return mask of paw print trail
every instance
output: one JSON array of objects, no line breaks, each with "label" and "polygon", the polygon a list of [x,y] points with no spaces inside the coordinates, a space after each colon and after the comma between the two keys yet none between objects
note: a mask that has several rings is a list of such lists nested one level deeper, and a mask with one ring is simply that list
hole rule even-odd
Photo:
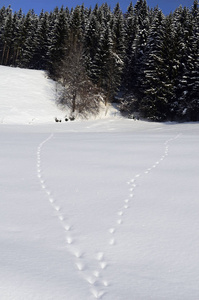
[{"label": "paw print trail", "polygon": [[117,233],[121,232],[124,224],[128,223],[127,212],[129,213],[133,207],[133,203],[137,200],[135,192],[139,189],[139,182],[141,177],[148,176],[153,172],[155,168],[159,167],[164,160],[168,157],[169,151],[170,143],[179,137],[179,135],[173,138],[167,140],[164,144],[164,148],[162,156],[151,165],[141,172],[136,174],[127,182],[128,188],[128,193],[126,198],[121,199],[121,205],[115,212],[115,221],[107,230],[108,239],[107,240],[107,247],[104,249],[99,249],[93,257],[86,257],[86,253],[82,252],[79,246],[80,244],[78,236],[73,225],[69,222],[69,218],[64,214],[64,210],[48,186],[42,166],[42,150],[45,144],[53,138],[53,134],[52,134],[40,144],[37,149],[37,175],[41,188],[46,194],[49,204],[54,211],[61,228],[64,231],[66,250],[74,259],[74,269],[83,279],[89,290],[91,299],[110,299],[112,295],[109,295],[109,288],[112,284],[111,279],[110,281],[105,277],[106,271],[112,263],[109,260],[108,249],[114,249],[115,245],[120,244],[119,236]]},{"label": "paw print trail", "polygon": [[[89,267],[88,262],[86,264],[84,261],[84,254],[81,250],[78,245],[78,238],[74,237],[73,230],[73,224],[70,224],[69,219],[64,213],[62,208],[58,201],[54,196],[50,188],[47,184],[42,166],[42,150],[46,143],[53,139],[51,138],[55,135],[51,134],[48,138],[41,142],[37,148],[37,164],[36,162],[37,175],[41,188],[45,193],[47,197],[49,204],[53,209],[58,222],[59,222],[60,226],[64,232],[65,236],[65,242],[66,250],[74,259],[74,268],[81,276],[84,280],[87,285],[88,283],[88,288],[92,298],[95,299],[101,299],[106,293],[104,288],[108,286],[108,282],[102,278],[100,271],[89,271]],[[97,256],[98,261],[100,270],[104,270],[107,266],[107,264],[103,258],[104,254],[100,252]]]},{"label": "paw print trail", "polygon": [[[165,141],[164,144],[164,151],[162,156],[151,166],[146,169],[141,173],[136,174],[133,178],[128,181],[127,183],[129,187],[128,191],[129,191],[128,197],[124,200],[124,205],[123,203],[122,209],[118,210],[117,215],[119,217],[116,222],[118,226],[123,224],[125,216],[125,211],[130,208],[130,204],[131,204],[134,197],[134,194],[135,190],[139,188],[138,184],[139,180],[140,177],[144,176],[148,176],[154,169],[160,165],[163,160],[169,155],[169,144],[176,139],[179,138],[180,134],[178,134],[178,135],[172,138]],[[113,239],[111,238],[109,242],[110,246],[111,245],[110,241]],[[116,228],[114,228],[114,233],[116,230]],[[110,228],[109,231],[111,234]]]},{"label": "paw print trail", "polygon": [[[121,203],[121,207],[117,210],[116,215],[115,224],[107,230],[110,236],[110,237],[108,241],[108,245],[111,247],[121,242],[117,239],[117,232],[122,230],[122,224],[126,222],[125,217],[127,210],[131,209],[133,203],[136,199],[134,195],[135,191],[139,188],[139,179],[143,177],[143,176],[147,176],[165,160],[169,154],[169,146],[171,142],[178,138],[179,138],[180,134],[178,135],[165,141],[164,146],[164,148],[162,156],[152,165],[140,173],[137,174],[127,182],[128,188],[128,194],[127,198],[123,200],[123,203]],[[99,264],[99,268],[96,272],[100,273],[105,270],[105,267],[109,264],[105,261],[104,256],[105,258],[105,252],[99,252],[104,254],[100,256],[104,263],[100,262]],[[107,286],[109,285],[107,281],[104,285]],[[96,255],[97,259],[99,260],[99,255]]]}]

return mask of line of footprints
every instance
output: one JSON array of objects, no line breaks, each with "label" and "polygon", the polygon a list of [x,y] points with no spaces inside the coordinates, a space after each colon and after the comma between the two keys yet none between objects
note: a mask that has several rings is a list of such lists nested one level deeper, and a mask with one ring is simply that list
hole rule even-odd
[{"label": "line of footprints", "polygon": [[91,286],[90,291],[92,296],[97,299],[101,299],[105,292],[102,287],[108,287],[108,282],[102,278],[101,273],[107,266],[107,264],[104,259],[104,252],[98,252],[95,257],[99,268],[96,268],[91,274],[88,274],[88,271],[84,262],[84,253],[77,248],[78,241],[73,238],[73,234],[74,226],[73,226],[67,222],[67,219],[62,212],[61,206],[59,204],[57,200],[53,197],[52,193],[47,185],[42,171],[41,154],[43,146],[54,137],[52,133],[49,137],[40,143],[37,149],[37,176],[40,182],[41,187],[46,194],[50,205],[55,212],[58,218],[60,224],[65,232],[66,248],[69,253],[75,258],[75,262],[74,262],[76,270],[80,272],[87,283]]},{"label": "line of footprints", "polygon": [[[151,167],[147,168],[144,172],[140,174],[136,174],[132,179],[127,182],[127,183],[130,187],[129,188],[129,194],[127,198],[124,201],[122,208],[118,210],[117,215],[117,219],[116,224],[117,226],[120,225],[122,224],[124,220],[123,219],[125,214],[125,210],[128,209],[131,201],[134,196],[134,192],[137,187],[137,182],[140,177],[146,174],[148,174],[154,169],[168,156],[169,150],[169,143],[175,139],[179,137],[179,135],[176,136],[176,137],[169,139],[164,143],[164,153],[159,160],[154,163]],[[116,226],[113,226],[113,227],[109,229],[109,232],[112,236],[109,241],[110,246],[111,245],[113,245],[117,242],[116,241],[114,237],[114,233],[116,232]]]},{"label": "line of footprints", "polygon": [[[90,291],[92,296],[97,299],[102,299],[105,294],[107,294],[106,290],[110,284],[108,281],[103,278],[102,273],[108,266],[108,264],[105,259],[105,255],[103,251],[98,252],[95,256],[97,263],[98,267],[89,276],[83,261],[83,254],[81,250],[74,247],[77,242],[73,237],[72,230],[73,232],[73,226],[67,222],[67,220],[62,213],[62,209],[52,195],[52,193],[46,185],[43,175],[41,165],[41,152],[43,145],[53,138],[53,133],[49,137],[40,143],[37,149],[37,176],[40,182],[42,188],[48,197],[49,203],[55,211],[59,221],[66,235],[67,251],[75,257],[75,267],[77,271],[80,271],[83,277],[86,281],[91,286]],[[110,236],[108,243],[110,246],[114,246],[116,243],[116,238],[115,238],[118,227],[121,226],[125,219],[125,210],[130,209],[130,204],[134,196],[134,192],[137,187],[137,182],[140,176],[148,174],[154,169],[168,156],[169,150],[169,143],[178,138],[180,136],[178,135],[173,138],[167,140],[164,144],[164,153],[159,160],[155,162],[152,166],[148,168],[141,174],[136,174],[134,178],[130,179],[127,183],[129,187],[129,194],[122,204],[122,208],[117,211],[117,219],[115,223],[112,227],[108,229]]]}]

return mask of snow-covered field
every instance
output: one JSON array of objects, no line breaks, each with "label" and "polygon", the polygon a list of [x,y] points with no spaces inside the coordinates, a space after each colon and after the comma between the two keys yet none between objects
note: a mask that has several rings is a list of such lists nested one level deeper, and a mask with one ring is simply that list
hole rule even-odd
[{"label": "snow-covered field", "polygon": [[[115,118],[63,123],[55,123],[53,119],[56,114],[64,114],[55,107],[50,92],[52,86],[42,72],[0,67],[0,114],[1,118],[0,131],[0,163],[1,169],[0,192],[0,300],[90,300],[94,299],[113,300],[199,300],[199,295],[199,131],[199,124],[152,123]],[[27,101],[27,89],[35,98],[34,114],[32,107],[30,113]],[[21,102],[21,118],[26,115],[25,126],[18,116]],[[37,112],[46,103],[45,116]],[[32,72],[31,90],[26,78]],[[24,93],[21,92],[21,82],[27,82],[23,87]],[[7,77],[8,73],[13,80],[13,85]],[[18,73],[18,84],[14,73]],[[38,99],[36,95],[36,85],[38,89]],[[47,84],[49,88],[46,93]]]}]

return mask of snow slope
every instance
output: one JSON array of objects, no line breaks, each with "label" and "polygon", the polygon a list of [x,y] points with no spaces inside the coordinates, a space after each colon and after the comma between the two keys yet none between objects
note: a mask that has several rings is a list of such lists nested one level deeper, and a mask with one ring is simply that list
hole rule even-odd
[{"label": "snow slope", "polygon": [[[56,101],[57,95],[55,82],[49,79],[44,71],[22,69],[0,66],[0,90],[1,94],[0,99],[1,110],[0,111],[0,123],[7,124],[33,124],[52,123],[55,121],[55,117],[64,121],[64,117],[70,113],[66,109],[62,109],[56,105]],[[104,107],[101,112],[98,118],[104,118],[109,117],[110,113],[115,114],[118,112],[114,109],[109,109],[107,113],[107,108]]]},{"label": "snow slope", "polygon": [[0,121],[1,123],[10,124],[15,123],[26,124],[50,122],[54,121],[55,117],[60,117],[64,116],[64,112],[57,108],[55,101],[56,95],[54,82],[46,77],[44,72],[35,70],[30,70],[0,66],[0,82],[1,100]]},{"label": "snow slope", "polygon": [[0,194],[0,300],[90,300],[94,299],[113,300],[199,300],[199,221],[198,217],[199,205],[198,197],[199,193],[199,123],[181,124],[163,124],[112,118],[103,120],[81,121],[76,122],[29,125],[14,124],[15,126],[0,123],[0,163],[1,169]]}]

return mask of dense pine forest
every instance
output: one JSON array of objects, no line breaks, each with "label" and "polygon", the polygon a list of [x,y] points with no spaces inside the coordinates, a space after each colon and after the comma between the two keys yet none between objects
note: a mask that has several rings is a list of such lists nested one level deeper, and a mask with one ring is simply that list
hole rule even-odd
[{"label": "dense pine forest", "polygon": [[38,15],[31,9],[26,15],[20,10],[14,13],[11,8],[1,7],[0,12],[0,65],[43,70],[48,72],[49,77],[60,83],[64,87],[58,101],[71,107],[72,112],[77,112],[85,114],[89,111],[96,112],[99,106],[99,102],[102,98],[106,103],[118,101],[121,111],[131,117],[135,112],[139,115],[153,121],[177,120],[182,121],[199,121],[199,13],[198,0],[194,0],[192,8],[180,7],[166,17],[158,7],[152,9],[147,6],[146,0],[138,0],[134,6],[130,3],[126,13],[121,12],[119,2],[112,11],[106,2],[101,6],[96,5],[93,9],[82,6],[78,6],[70,10],[66,7],[56,8],[51,12],[42,12]]}]

